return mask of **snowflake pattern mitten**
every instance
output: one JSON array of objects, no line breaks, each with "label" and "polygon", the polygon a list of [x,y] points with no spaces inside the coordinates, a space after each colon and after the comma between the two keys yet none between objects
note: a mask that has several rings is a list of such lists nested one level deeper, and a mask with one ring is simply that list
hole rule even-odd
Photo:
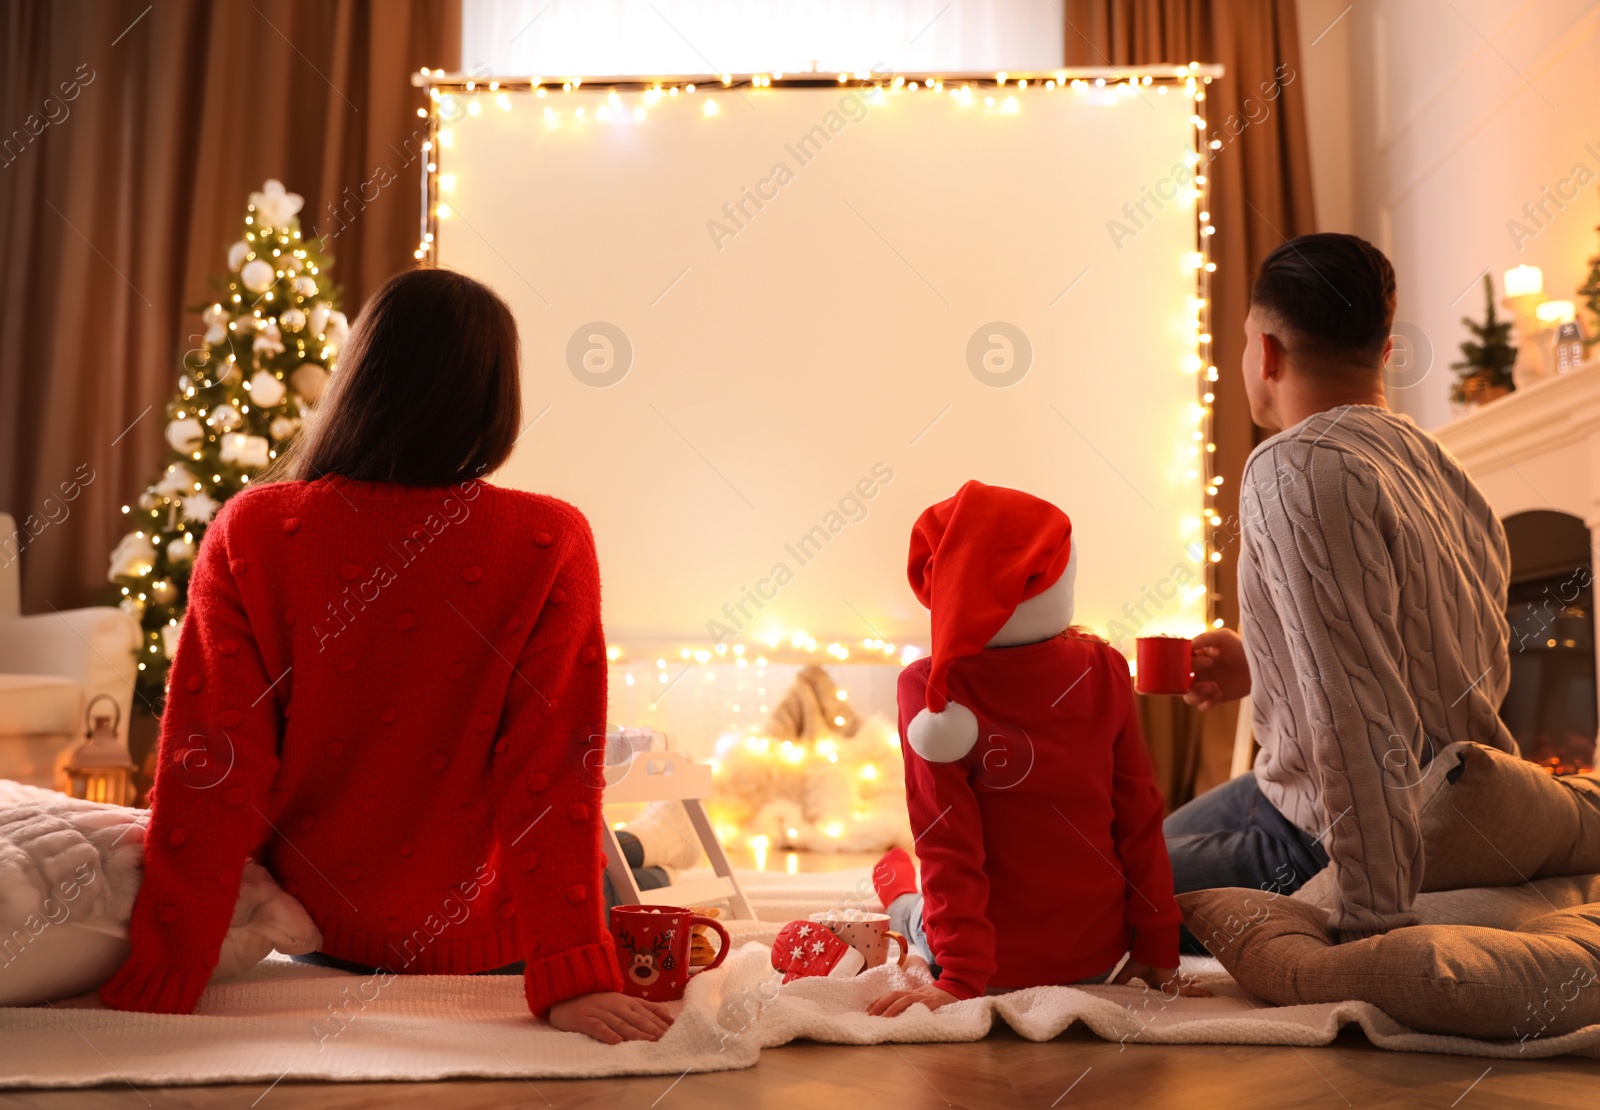
[{"label": "snowflake pattern mitten", "polygon": [[809,921],[793,921],[782,928],[773,945],[771,961],[774,968],[783,972],[783,982],[788,983],[798,978],[815,977],[847,978],[857,975],[865,967],[865,960],[861,953],[840,939],[823,925]]}]

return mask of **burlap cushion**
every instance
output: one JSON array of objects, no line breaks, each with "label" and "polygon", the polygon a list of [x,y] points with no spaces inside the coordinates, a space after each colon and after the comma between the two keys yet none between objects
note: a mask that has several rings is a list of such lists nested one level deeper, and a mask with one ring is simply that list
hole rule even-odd
[{"label": "burlap cushion", "polygon": [[1600,1021],[1600,905],[1590,904],[1547,914],[1514,931],[1468,926],[1415,926],[1341,945],[1334,942],[1325,911],[1307,903],[1250,889],[1224,888],[1179,895],[1187,925],[1249,993],[1277,1005],[1317,1004],[1353,1000],[1369,1002],[1400,1023],[1418,1031],[1508,1041],[1560,1035]]},{"label": "burlap cushion", "polygon": [[1519,884],[1536,878],[1600,873],[1600,782],[1592,775],[1553,776],[1533,763],[1497,750],[1472,743],[1456,743],[1440,752],[1446,774],[1421,805],[1420,818],[1425,857],[1422,891],[1435,891]]},{"label": "burlap cushion", "polygon": [[[1466,888],[1418,894],[1413,906],[1420,925],[1474,925],[1500,929],[1516,929],[1555,910],[1592,903],[1600,903],[1600,875],[1553,877],[1510,886]],[[1293,898],[1331,912],[1335,908],[1337,891],[1331,880],[1331,871],[1324,870],[1294,894]]]}]

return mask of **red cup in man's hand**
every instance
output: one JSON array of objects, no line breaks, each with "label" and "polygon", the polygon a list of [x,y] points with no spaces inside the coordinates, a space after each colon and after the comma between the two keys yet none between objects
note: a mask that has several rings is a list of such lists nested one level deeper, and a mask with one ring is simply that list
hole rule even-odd
[{"label": "red cup in man's hand", "polygon": [[1142,694],[1183,696],[1190,690],[1193,681],[1192,666],[1192,642],[1182,637],[1152,636],[1136,638],[1136,662],[1137,670],[1135,689]]}]

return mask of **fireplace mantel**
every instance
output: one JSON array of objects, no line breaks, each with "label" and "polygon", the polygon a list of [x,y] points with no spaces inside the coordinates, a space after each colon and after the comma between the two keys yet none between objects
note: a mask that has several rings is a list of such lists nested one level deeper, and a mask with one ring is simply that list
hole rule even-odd
[{"label": "fireplace mantel", "polygon": [[1521,512],[1540,509],[1560,511],[1582,519],[1596,537],[1595,551],[1600,552],[1600,362],[1589,362],[1564,375],[1550,378],[1490,403],[1435,430],[1434,434],[1466,468],[1502,519]]},{"label": "fireplace mantel", "polygon": [[1600,566],[1600,362],[1588,362],[1563,375],[1550,378],[1492,402],[1437,429],[1434,434],[1464,466],[1501,519],[1534,510],[1554,510],[1583,520],[1590,533],[1590,567]]}]

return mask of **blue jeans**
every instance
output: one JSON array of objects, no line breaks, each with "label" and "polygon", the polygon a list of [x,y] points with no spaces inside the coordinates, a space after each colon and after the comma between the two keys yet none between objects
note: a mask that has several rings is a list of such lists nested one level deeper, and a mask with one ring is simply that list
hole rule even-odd
[{"label": "blue jeans", "polygon": [[[924,896],[920,893],[899,895],[886,910],[890,918],[889,927],[905,936],[912,949],[928,963],[930,972],[937,981],[942,972],[934,958],[929,945],[924,925]],[[1116,969],[1115,965],[1099,975],[1079,981],[1084,984],[1097,984],[1106,982]],[[990,987],[985,993],[991,995],[1008,993],[1005,988]]]},{"label": "blue jeans", "polygon": [[[1222,887],[1247,887],[1290,894],[1328,865],[1328,855],[1314,838],[1292,823],[1261,793],[1254,772],[1247,772],[1185,804],[1166,818],[1163,827],[1177,893]],[[1184,951],[1205,951],[1185,932]]]}]

